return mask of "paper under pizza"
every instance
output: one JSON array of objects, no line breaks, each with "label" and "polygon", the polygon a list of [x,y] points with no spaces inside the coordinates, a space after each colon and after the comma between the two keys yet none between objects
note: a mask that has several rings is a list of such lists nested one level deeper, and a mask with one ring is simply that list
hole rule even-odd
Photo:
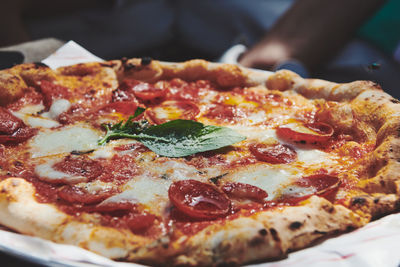
[{"label": "paper under pizza", "polygon": [[53,70],[42,64],[23,64],[0,72],[0,224],[21,233],[40,237],[57,242],[76,245],[113,259],[154,265],[193,266],[237,265],[283,258],[288,252],[310,246],[316,241],[363,226],[373,219],[397,211],[399,206],[400,102],[383,92],[377,84],[365,81],[340,84],[314,79],[304,79],[289,71],[281,71],[269,75],[232,65],[195,60],[182,63],[163,63],[146,59],[123,60],[80,64]]}]

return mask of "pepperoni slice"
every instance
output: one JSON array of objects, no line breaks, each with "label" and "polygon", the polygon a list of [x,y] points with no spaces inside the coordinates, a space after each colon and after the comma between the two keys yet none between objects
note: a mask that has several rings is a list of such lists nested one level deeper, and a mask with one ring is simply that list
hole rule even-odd
[{"label": "pepperoni slice", "polygon": [[54,164],[53,169],[61,171],[73,175],[82,176],[87,177],[89,181],[94,179],[100,176],[103,172],[101,164],[99,162],[92,160],[86,156],[81,156],[77,157],[67,156],[64,160],[58,163]]},{"label": "pepperoni slice", "polygon": [[89,207],[87,210],[90,212],[99,212],[104,215],[108,215],[103,219],[108,219],[108,223],[116,227],[125,227],[129,228],[132,232],[140,234],[144,231],[149,228],[153,225],[156,218],[154,214],[149,213],[140,209],[137,204],[126,201],[122,202],[103,202],[99,204],[94,207]]},{"label": "pepperoni slice", "polygon": [[167,90],[163,88],[158,88],[148,83],[143,82],[131,79],[126,79],[128,80],[124,80],[120,87],[123,91],[130,93],[133,93],[138,99],[146,101],[151,101],[157,98],[161,98],[165,96],[167,92]]},{"label": "pepperoni slice", "polygon": [[153,225],[156,218],[155,214],[145,213],[147,212],[139,214],[135,213],[130,213],[122,218],[126,223],[127,227],[134,233],[139,233],[147,229]]},{"label": "pepperoni slice", "polygon": [[231,203],[228,197],[222,192],[218,190],[215,186],[194,180],[181,180],[173,183],[170,187],[168,193],[170,200],[179,211],[193,218],[200,219],[214,219],[225,215],[229,212]]},{"label": "pepperoni slice", "polygon": [[146,110],[145,115],[147,119],[157,124],[164,123],[173,120],[180,119],[193,120],[200,111],[197,105],[190,101],[178,101],[172,100],[170,101],[165,101],[160,105],[156,107],[152,108]]},{"label": "pepperoni slice", "polygon": [[7,110],[4,108],[0,107],[0,134],[3,134],[10,135],[17,131],[19,129],[25,126],[24,122],[23,121],[16,117]]},{"label": "pepperoni slice", "polygon": [[57,193],[60,198],[68,202],[72,203],[93,204],[99,203],[112,195],[112,191],[101,191],[93,193],[90,193],[83,189],[78,187],[72,186],[62,186]]},{"label": "pepperoni slice", "polygon": [[298,185],[304,187],[310,187],[314,188],[315,192],[316,195],[321,196],[327,199],[332,201],[334,198],[338,188],[341,184],[339,178],[335,176],[326,174],[316,174],[306,177],[304,177],[298,181],[297,182]]},{"label": "pepperoni slice", "polygon": [[200,96],[203,92],[211,90],[212,86],[210,82],[205,80],[199,80],[195,82],[191,82],[189,83],[178,78],[172,80],[167,82],[161,82],[161,85],[159,81],[156,85],[164,87],[170,89],[166,97],[170,100],[185,100],[196,101]]},{"label": "pepperoni slice", "polygon": [[267,192],[260,188],[249,184],[247,184],[236,182],[232,182],[234,183],[226,183],[222,188],[222,189],[228,196],[236,198],[245,199],[249,199],[258,202],[264,202],[265,200],[268,196]]},{"label": "pepperoni slice", "polygon": [[30,138],[35,134],[36,130],[28,127],[24,127],[26,128],[21,128],[11,135],[1,135],[0,133],[0,144],[7,143],[14,143],[14,144],[22,142]]},{"label": "pepperoni slice", "polygon": [[242,119],[246,118],[246,115],[242,110],[235,106],[222,104],[215,104],[211,106],[210,106],[208,111],[204,116],[211,119],[223,122],[232,123],[242,120]]},{"label": "pepperoni slice", "polygon": [[291,204],[295,204],[308,198],[314,195],[318,196],[323,197],[332,202],[334,201],[337,191],[341,183],[338,177],[332,175],[326,174],[316,174],[311,176],[303,177],[295,183],[297,186],[310,189],[314,193],[301,196],[292,195],[286,196],[283,202]]},{"label": "pepperoni slice", "polygon": [[294,123],[286,125],[280,126],[277,130],[277,134],[282,138],[298,143],[311,144],[322,143],[328,141],[332,136],[334,132],[333,128],[329,125],[325,123],[319,122],[314,123],[310,123],[300,124]]},{"label": "pepperoni slice", "polygon": [[266,162],[273,164],[283,164],[293,162],[297,157],[297,153],[294,149],[287,145],[278,144],[266,145],[268,144],[257,143],[259,144],[254,144],[249,147],[251,152],[258,160]]},{"label": "pepperoni slice", "polygon": [[0,107],[0,143],[18,143],[24,141],[28,139],[34,135],[35,130],[30,128],[26,126],[22,120],[16,117],[4,108]]},{"label": "pepperoni slice", "polygon": [[115,102],[107,104],[99,108],[98,112],[102,113],[106,112],[107,113],[112,113],[116,112],[121,113],[127,115],[132,115],[134,114],[136,110],[138,105],[135,102],[131,101],[125,101],[121,102]]},{"label": "pepperoni slice", "polygon": [[68,88],[65,87],[60,85],[57,85],[49,81],[43,80],[39,82],[39,86],[40,90],[44,97],[44,101],[43,99],[44,105],[49,109],[52,103],[54,99],[69,99],[70,97],[69,93]]}]

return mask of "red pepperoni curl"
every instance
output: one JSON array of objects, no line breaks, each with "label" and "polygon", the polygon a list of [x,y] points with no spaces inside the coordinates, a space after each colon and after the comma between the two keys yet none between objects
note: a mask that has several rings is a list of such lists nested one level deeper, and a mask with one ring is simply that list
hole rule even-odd
[{"label": "red pepperoni curl", "polygon": [[34,135],[37,130],[27,127],[26,127],[18,130],[14,133],[11,135],[1,135],[0,133],[0,144],[6,143],[17,144],[15,143],[20,143],[30,138]]},{"label": "red pepperoni curl", "polygon": [[218,190],[215,186],[194,180],[181,180],[173,183],[170,187],[168,192],[169,198],[173,205],[181,212],[193,218],[200,219],[213,219],[227,215],[230,209],[231,203],[226,194]]},{"label": "red pepperoni curl", "polygon": [[104,200],[112,195],[112,192],[108,191],[103,191],[92,193],[90,193],[86,191],[81,188],[73,186],[62,186],[57,193],[60,198],[68,202],[72,203],[91,204],[95,204],[100,202]]},{"label": "red pepperoni curl", "polygon": [[236,198],[245,199],[249,199],[258,202],[264,202],[265,200],[268,196],[267,192],[260,188],[249,184],[246,184],[237,182],[233,182],[231,183],[226,183],[222,188],[222,189],[228,196]]},{"label": "red pepperoni curl", "polygon": [[0,143],[17,143],[22,142],[28,139],[34,135],[35,130],[26,126],[22,120],[14,116],[14,115],[4,108],[0,107]]},{"label": "red pepperoni curl", "polygon": [[172,100],[170,101],[166,101],[156,107],[152,108],[146,110],[145,115],[148,120],[157,124],[165,123],[165,122],[173,120],[180,119],[193,120],[200,111],[197,105],[190,101],[178,101]]},{"label": "red pepperoni curl", "polygon": [[7,110],[4,108],[0,107],[0,134],[3,134],[10,135],[17,131],[19,129],[25,126],[24,122],[23,121],[16,117]]},{"label": "red pepperoni curl", "polygon": [[133,233],[141,234],[153,225],[156,218],[154,214],[149,213],[146,211],[140,210],[138,204],[127,201],[119,202],[109,202],[105,201],[100,203],[93,207],[88,207],[86,210],[89,212],[99,212],[107,216],[105,219],[109,218],[108,219],[110,224],[116,227],[126,227],[130,229]]},{"label": "red pepperoni curl", "polygon": [[304,195],[289,195],[283,196],[281,202],[286,203],[291,205],[295,205],[300,202],[314,195],[318,196],[323,197],[332,202],[335,200],[336,194],[339,187],[341,183],[338,177],[332,175],[326,174],[316,174],[311,176],[303,177],[294,184],[301,187],[311,189],[312,194]]},{"label": "red pepperoni curl", "polygon": [[126,79],[128,80],[124,80],[120,87],[123,91],[134,94],[134,96],[141,100],[146,101],[150,101],[154,100],[158,98],[162,98],[166,95],[167,91],[166,89],[162,88],[158,88],[148,83],[143,82],[132,79]]},{"label": "red pepperoni curl", "polygon": [[258,160],[273,164],[282,164],[289,163],[295,161],[297,157],[297,153],[294,149],[287,145],[278,144],[274,144],[270,145],[260,143],[258,144],[254,144],[249,147],[251,152]]},{"label": "red pepperoni curl", "polygon": [[297,181],[297,185],[304,187],[310,187],[314,188],[315,192],[315,195],[317,195],[325,198],[331,201],[333,201],[335,197],[337,191],[341,183],[338,177],[332,175],[324,174],[316,174],[306,177],[304,177]]},{"label": "red pepperoni curl", "polygon": [[320,144],[325,142],[329,140],[332,136],[334,132],[333,128],[328,124],[320,122],[315,123],[307,123],[302,125],[316,133],[309,133],[299,132],[292,129],[288,127],[281,126],[277,129],[277,133],[279,137],[289,140],[296,143],[313,144],[319,143]]}]

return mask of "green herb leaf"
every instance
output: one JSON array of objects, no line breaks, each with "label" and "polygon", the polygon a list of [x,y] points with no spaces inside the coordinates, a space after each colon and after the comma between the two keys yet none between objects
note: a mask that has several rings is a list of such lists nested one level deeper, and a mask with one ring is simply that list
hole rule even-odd
[{"label": "green herb leaf", "polygon": [[121,121],[118,123],[110,127],[110,125],[104,124],[102,125],[107,131],[106,135],[100,140],[98,141],[99,145],[102,145],[112,139],[129,138],[135,138],[132,136],[134,136],[142,132],[150,126],[148,122],[144,120],[142,121],[132,121],[134,117],[135,116],[130,116],[126,122]]},{"label": "green herb leaf", "polygon": [[133,116],[133,118],[135,118],[140,115],[145,111],[145,109],[141,107],[137,107],[137,108]]},{"label": "green herb leaf", "polygon": [[107,134],[98,144],[103,144],[111,139],[120,138],[131,138],[137,140],[142,143],[151,150],[159,155],[169,157],[182,157],[191,155],[200,152],[213,150],[234,144],[245,139],[245,137],[229,128],[209,125],[205,125],[199,122],[188,120],[174,120],[159,125],[147,126],[144,127],[134,123],[138,122],[132,122],[130,117],[125,124],[119,123],[111,127],[107,127]]}]

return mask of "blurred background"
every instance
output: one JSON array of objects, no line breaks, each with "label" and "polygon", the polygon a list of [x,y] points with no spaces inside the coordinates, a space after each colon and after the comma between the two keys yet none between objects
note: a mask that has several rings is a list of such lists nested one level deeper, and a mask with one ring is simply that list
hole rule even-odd
[{"label": "blurred background", "polygon": [[396,97],[400,98],[400,0],[392,0],[213,0],[76,0],[62,1],[40,0],[6,0],[0,2],[0,52],[2,68],[24,61],[41,60],[69,39],[75,41],[96,55],[105,59],[148,56],[157,59],[169,61],[181,61],[196,58],[218,61],[233,46],[241,44],[241,48],[234,53],[233,58],[244,66],[269,70],[289,68],[306,77],[315,77],[340,82],[344,82],[361,79],[372,80],[382,85],[385,90]]}]

